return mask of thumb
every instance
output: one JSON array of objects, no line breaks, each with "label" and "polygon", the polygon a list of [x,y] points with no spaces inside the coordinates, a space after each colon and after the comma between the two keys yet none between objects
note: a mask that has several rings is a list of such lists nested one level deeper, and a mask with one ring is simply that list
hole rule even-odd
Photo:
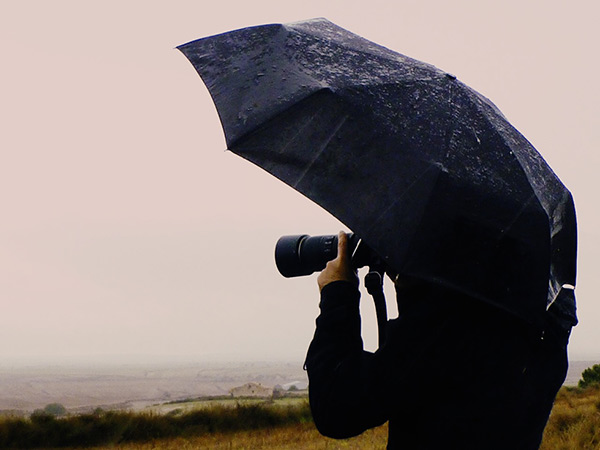
[{"label": "thumb", "polygon": [[347,234],[342,231],[338,232],[338,242],[337,255],[336,259],[346,262],[350,260],[350,257],[348,249],[348,238]]}]

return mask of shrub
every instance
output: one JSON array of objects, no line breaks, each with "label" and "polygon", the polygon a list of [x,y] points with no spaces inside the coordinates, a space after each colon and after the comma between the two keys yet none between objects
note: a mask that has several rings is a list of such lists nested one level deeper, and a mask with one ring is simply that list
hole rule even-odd
[{"label": "shrub", "polygon": [[61,404],[59,403],[50,403],[45,406],[43,410],[46,413],[53,416],[62,416],[66,414],[67,412],[66,408]]},{"label": "shrub", "polygon": [[586,388],[593,385],[600,384],[600,364],[596,364],[591,367],[584,370],[582,374],[582,378],[579,380],[578,385],[579,388]]},{"label": "shrub", "polygon": [[286,407],[262,404],[243,404],[232,407],[219,405],[187,412],[179,411],[174,414],[157,414],[103,411],[87,414],[58,417],[43,410],[37,410],[29,419],[17,418],[8,418],[0,421],[0,448],[74,447],[110,445],[134,441],[147,441],[178,436],[195,436],[208,433],[262,429],[306,422],[310,420],[310,411],[307,403],[299,405]]}]

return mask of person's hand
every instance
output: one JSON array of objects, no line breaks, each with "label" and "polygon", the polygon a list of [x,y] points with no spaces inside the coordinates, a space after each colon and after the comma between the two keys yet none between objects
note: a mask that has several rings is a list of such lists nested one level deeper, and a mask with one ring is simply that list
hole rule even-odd
[{"label": "person's hand", "polygon": [[336,258],[328,262],[325,269],[320,274],[317,279],[319,290],[322,290],[326,285],[335,281],[347,281],[358,284],[358,277],[356,272],[351,265],[351,256],[348,250],[348,238],[346,234],[340,231],[338,235],[338,245]]}]

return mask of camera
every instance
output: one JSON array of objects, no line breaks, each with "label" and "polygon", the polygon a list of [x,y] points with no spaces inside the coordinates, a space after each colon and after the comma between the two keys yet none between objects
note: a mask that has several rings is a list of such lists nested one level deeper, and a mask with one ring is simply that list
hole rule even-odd
[{"label": "camera", "polygon": [[[278,270],[285,277],[291,277],[306,276],[323,270],[328,262],[337,256],[338,236],[334,235],[311,236],[307,235],[290,235],[279,238],[275,248],[275,259]],[[351,263],[354,268],[358,268],[375,263],[378,259],[377,255],[354,234],[350,233],[348,237],[348,249],[351,255]]]}]

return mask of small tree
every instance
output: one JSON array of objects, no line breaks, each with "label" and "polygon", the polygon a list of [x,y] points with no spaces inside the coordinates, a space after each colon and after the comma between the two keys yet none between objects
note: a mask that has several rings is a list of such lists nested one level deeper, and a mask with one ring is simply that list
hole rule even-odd
[{"label": "small tree", "polygon": [[62,404],[58,403],[50,403],[52,404],[48,404],[44,407],[43,412],[47,414],[55,417],[60,416],[62,416],[66,414],[66,409]]},{"label": "small tree", "polygon": [[584,370],[582,374],[582,378],[579,380],[578,384],[579,388],[585,388],[593,385],[600,384],[600,364],[596,364],[591,367]]}]

